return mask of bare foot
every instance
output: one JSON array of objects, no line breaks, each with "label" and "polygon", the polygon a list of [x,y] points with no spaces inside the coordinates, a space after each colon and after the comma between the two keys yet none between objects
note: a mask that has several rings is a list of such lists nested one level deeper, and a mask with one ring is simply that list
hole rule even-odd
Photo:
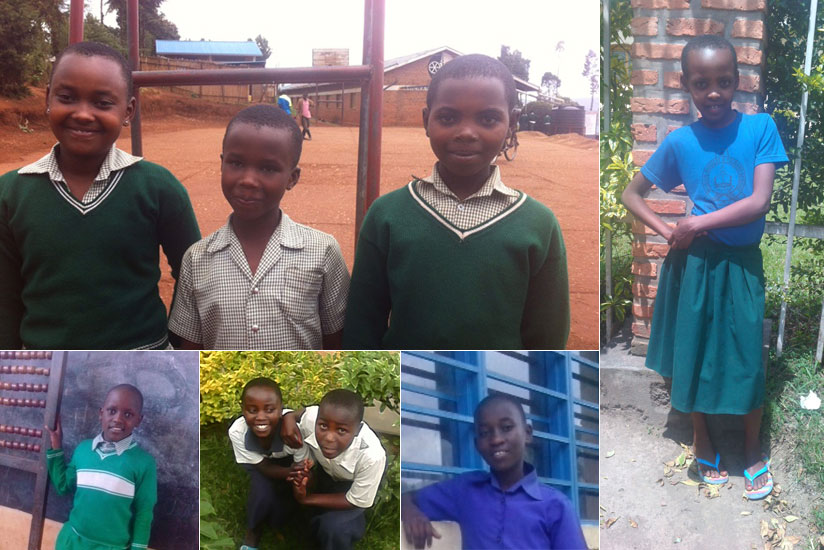
[{"label": "bare foot", "polygon": [[[702,440],[699,438],[694,441],[693,451],[696,457],[711,464],[715,464],[717,455],[715,450],[708,438]],[[728,472],[723,469],[717,469],[706,465],[696,461],[701,475],[711,479],[728,478]]]},{"label": "bare foot", "polygon": [[[746,468],[746,470],[750,476],[754,476],[759,471],[766,466],[765,457],[759,452],[752,453],[748,452],[746,454],[747,463],[752,464],[751,466]],[[746,490],[751,491],[760,489],[766,485],[768,481],[768,472],[765,470],[762,474],[755,478],[752,483],[749,480],[745,475],[745,486]]]}]

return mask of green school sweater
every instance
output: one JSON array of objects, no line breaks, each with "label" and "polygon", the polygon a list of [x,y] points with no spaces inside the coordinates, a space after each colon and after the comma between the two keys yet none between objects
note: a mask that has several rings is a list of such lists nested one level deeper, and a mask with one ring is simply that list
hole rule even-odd
[{"label": "green school sweater", "polygon": [[103,455],[92,449],[92,440],[84,440],[76,448],[70,462],[66,465],[63,449],[47,451],[47,464],[50,477],[58,493],[62,495],[74,491],[75,495],[68,521],[69,526],[82,537],[96,543],[133,550],[145,549],[148,545],[154,508],[157,498],[157,479],[155,459],[135,443],[120,455],[114,454]]},{"label": "green school sweater", "polygon": [[359,235],[349,294],[343,344],[348,349],[564,349],[569,331],[569,296],[565,250],[559,224],[549,208],[522,194],[514,204],[493,219],[468,230],[460,231],[434,212],[410,185],[378,198],[368,211]]},{"label": "green school sweater", "polygon": [[158,291],[160,252],[162,246],[176,279],[183,254],[189,246],[201,238],[187,191],[167,169],[146,161],[141,161],[123,170],[113,173],[112,182],[100,198],[82,209],[62,197],[46,174],[18,174],[16,170],[0,177],[0,278],[3,288],[0,298],[0,349],[27,347],[34,349],[108,349],[161,348],[167,345],[167,313]]}]

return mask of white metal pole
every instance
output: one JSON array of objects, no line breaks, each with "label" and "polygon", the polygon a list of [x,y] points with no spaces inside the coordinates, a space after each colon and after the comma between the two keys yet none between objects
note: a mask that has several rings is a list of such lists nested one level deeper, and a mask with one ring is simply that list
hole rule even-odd
[{"label": "white metal pole", "polygon": [[[782,300],[779,323],[777,342],[777,355],[781,355],[783,351],[783,344],[787,305],[786,300],[786,294],[789,285],[793,240],[795,232],[795,225],[798,191],[800,177],[801,161],[805,134],[806,114],[809,92],[805,89],[802,94],[802,98],[797,143],[797,149],[798,153],[795,160],[791,201],[790,217],[788,230],[784,269]],[[817,0],[811,1],[804,70],[805,76],[810,74],[816,24]]]}]

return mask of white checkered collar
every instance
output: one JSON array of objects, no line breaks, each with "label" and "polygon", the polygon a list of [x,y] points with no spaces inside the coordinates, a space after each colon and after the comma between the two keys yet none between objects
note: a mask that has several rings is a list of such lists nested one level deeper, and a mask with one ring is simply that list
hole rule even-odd
[{"label": "white checkered collar", "polygon": [[[478,191],[464,200],[468,200],[477,197],[490,196],[496,191],[505,195],[514,196],[520,196],[518,192],[508,187],[502,182],[500,174],[500,168],[496,165],[492,165],[492,170],[489,177]],[[457,197],[448,187],[440,175],[438,168],[438,163],[436,162],[431,173],[428,177],[419,179],[420,181],[431,184],[437,190],[443,194],[457,198]]]},{"label": "white checkered collar", "polygon": [[[107,155],[104,159],[95,181],[106,181],[112,172],[121,170],[142,160],[142,157],[134,156],[119,149],[114,144]],[[58,143],[53,146],[49,153],[37,161],[19,169],[18,174],[48,174],[51,181],[60,182],[66,181],[62,173],[59,168],[57,160]]]},{"label": "white checkered collar", "polygon": [[[120,455],[131,447],[133,443],[133,434],[132,434],[117,442],[113,442],[114,448],[114,452],[118,455]],[[112,443],[105,440],[101,431],[92,441],[92,450],[95,451],[101,446],[112,445]]]},{"label": "white checkered collar", "polygon": [[[272,235],[267,246],[267,250],[275,243],[279,244],[283,247],[294,249],[302,249],[305,245],[304,238],[299,230],[298,226],[286,213],[281,210],[281,220]],[[226,224],[219,229],[215,234],[214,238],[207,248],[207,252],[213,254],[230,246],[233,239],[237,240],[231,225],[231,214]]]},{"label": "white checkered collar", "polygon": [[[368,443],[362,438],[361,434],[365,428],[363,421],[361,421],[359,433],[353,439],[348,448],[336,457],[328,460],[350,473],[354,473],[355,468],[362,451],[369,448]],[[323,456],[318,443],[314,431],[308,437],[304,438],[304,443],[310,445],[318,455]]]}]

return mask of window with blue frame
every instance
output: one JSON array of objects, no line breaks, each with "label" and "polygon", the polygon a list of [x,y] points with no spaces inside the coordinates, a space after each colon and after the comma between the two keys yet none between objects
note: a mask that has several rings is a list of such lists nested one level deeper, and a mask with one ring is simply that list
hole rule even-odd
[{"label": "window with blue frame", "polygon": [[413,490],[461,472],[488,468],[474,448],[473,413],[478,403],[489,394],[505,393],[514,397],[522,404],[528,422],[533,428],[533,440],[527,451],[526,460],[533,464],[541,481],[563,492],[571,499],[584,523],[598,523],[598,352],[523,352],[457,351],[443,352],[403,351],[401,357],[401,447],[402,491]]}]

